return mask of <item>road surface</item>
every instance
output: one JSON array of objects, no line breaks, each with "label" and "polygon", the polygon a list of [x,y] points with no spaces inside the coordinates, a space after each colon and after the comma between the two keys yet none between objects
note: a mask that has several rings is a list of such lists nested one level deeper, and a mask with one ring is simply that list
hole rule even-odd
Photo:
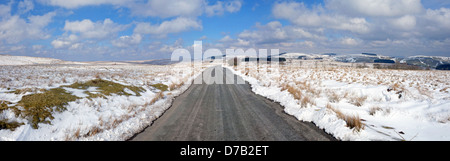
[{"label": "road surface", "polygon": [[[314,140],[327,141],[336,139],[329,135],[311,123],[303,122],[299,121],[292,116],[285,114],[282,106],[263,97],[252,93],[250,85],[246,82],[243,84],[237,84],[237,79],[244,82],[241,78],[233,74],[225,74],[227,69],[220,67],[206,69],[203,74],[208,74],[214,77],[218,76],[223,73],[223,83],[227,80],[234,80],[235,84],[224,84],[210,83],[194,84],[186,91],[175,99],[172,105],[159,119],[155,120],[153,124],[131,138],[130,141],[307,141]],[[203,77],[199,77],[195,79],[200,79]]]}]

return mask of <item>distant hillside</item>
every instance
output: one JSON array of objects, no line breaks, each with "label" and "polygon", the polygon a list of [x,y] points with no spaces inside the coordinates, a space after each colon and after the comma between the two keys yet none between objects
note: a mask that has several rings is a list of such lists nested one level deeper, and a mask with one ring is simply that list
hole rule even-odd
[{"label": "distant hillside", "polygon": [[171,59],[156,59],[154,60],[148,60],[132,61],[126,61],[125,63],[143,64],[160,65],[168,65],[178,63],[181,61],[171,61]]},{"label": "distant hillside", "polygon": [[429,56],[412,56],[400,61],[403,63],[405,63],[409,65],[414,65],[423,67],[428,68],[435,68],[440,65],[446,64],[450,64],[450,57]]},{"label": "distant hillside", "polygon": [[0,65],[24,65],[43,64],[58,64],[66,62],[58,59],[36,57],[20,56],[2,55],[0,55]]},{"label": "distant hillside", "polygon": [[364,54],[352,55],[344,55],[336,56],[334,59],[337,61],[343,62],[360,63],[393,63],[397,62],[404,63],[409,65],[418,66],[424,68],[435,68],[440,65],[446,64],[450,64],[450,57],[434,56],[412,56],[405,58],[397,58],[386,56],[378,55],[380,54],[362,53]]},{"label": "distant hillside", "polygon": [[370,53],[361,53],[363,54],[341,55],[337,56],[334,58],[336,61],[352,63],[375,63],[376,61],[383,60],[387,61],[392,60],[393,62],[393,58],[388,56],[384,56]]}]

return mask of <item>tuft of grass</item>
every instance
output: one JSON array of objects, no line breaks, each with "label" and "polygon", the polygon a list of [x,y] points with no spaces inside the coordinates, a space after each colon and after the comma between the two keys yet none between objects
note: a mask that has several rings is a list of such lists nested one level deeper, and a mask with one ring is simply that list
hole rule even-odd
[{"label": "tuft of grass", "polygon": [[144,89],[140,87],[130,86],[120,84],[105,80],[99,79],[95,79],[82,83],[77,82],[71,85],[67,86],[63,86],[61,87],[66,87],[78,89],[82,89],[86,90],[90,87],[95,87],[99,90],[100,94],[93,94],[88,92],[89,98],[95,98],[100,97],[109,96],[113,94],[124,95],[128,96],[132,94],[130,94],[124,91],[125,89],[126,88],[134,92],[137,96],[141,96],[140,93],[144,91]]},{"label": "tuft of grass", "polygon": [[[188,78],[184,78],[181,82],[177,83],[173,83],[169,86],[168,87],[169,90],[172,91],[181,87],[185,84],[186,81],[187,83]],[[163,92],[165,91],[160,90]]]},{"label": "tuft of grass", "polygon": [[0,120],[0,130],[3,129],[8,129],[12,131],[13,131],[18,127],[25,124],[21,123],[19,123],[14,121],[10,121],[6,119],[4,120]]},{"label": "tuft of grass", "polygon": [[348,127],[354,131],[359,132],[364,129],[365,125],[362,123],[360,118],[359,115],[347,115],[341,112],[340,110],[333,107],[332,106],[332,105],[328,103],[325,107],[331,110],[336,113],[337,117],[345,121],[347,126]]},{"label": "tuft of grass", "polygon": [[369,110],[369,115],[372,115],[373,116],[376,112],[381,111],[383,110],[379,107],[371,107]]},{"label": "tuft of grass", "polygon": [[169,87],[167,85],[160,83],[151,85],[153,87],[163,92],[165,91],[169,91],[168,90]]},{"label": "tuft of grass", "polygon": [[315,105],[315,103],[311,97],[302,93],[300,88],[297,88],[286,83],[283,83],[281,86],[281,91],[286,90],[290,93],[292,94],[295,99],[300,100],[302,109],[303,108],[306,108],[308,104],[313,105]]},{"label": "tuft of grass", "polygon": [[[18,127],[24,124],[14,121],[10,121],[7,119],[2,119],[4,120],[0,120],[0,130],[4,129],[8,129],[12,131],[13,131]],[[1,114],[4,110],[11,109],[15,112],[19,111],[18,110],[18,109],[14,107],[10,107],[7,105],[11,104],[11,102],[5,101],[2,100],[0,103],[0,112]]]},{"label": "tuft of grass", "polygon": [[336,103],[340,101],[342,97],[339,95],[334,91],[330,91],[329,93],[328,91],[328,98],[330,102]]},{"label": "tuft of grass", "polygon": [[6,101],[4,101],[2,100],[0,104],[0,113],[1,113],[5,110],[10,109],[15,113],[16,117],[19,117],[20,113],[20,111],[17,107],[13,106],[7,106],[13,103]]},{"label": "tuft of grass", "polygon": [[359,96],[357,97],[351,98],[350,103],[354,105],[359,107],[362,106],[367,99],[369,97],[365,96]]},{"label": "tuft of grass", "polygon": [[96,126],[92,128],[91,128],[88,133],[83,136],[86,137],[93,136],[99,133],[103,132],[103,129],[100,128]]},{"label": "tuft of grass", "polygon": [[286,88],[288,92],[292,94],[293,95],[295,99],[299,100],[301,99],[303,94],[302,93],[300,90],[294,87],[287,84],[286,83],[285,87],[282,88]]},{"label": "tuft of grass", "polygon": [[61,112],[66,110],[64,106],[69,102],[74,101],[79,98],[66,92],[63,88],[55,88],[46,91],[43,93],[39,93],[23,96],[16,106],[20,106],[23,107],[23,110],[20,110],[20,115],[25,118],[29,119],[33,128],[36,129],[38,128],[38,123],[50,123],[47,119],[54,119],[52,114],[54,110]]},{"label": "tuft of grass", "polygon": [[0,104],[0,113],[4,111],[3,110],[9,109],[9,108],[8,104],[12,104],[10,102],[6,101],[1,101]]},{"label": "tuft of grass", "polygon": [[313,105],[315,105],[315,102],[308,96],[303,96],[303,98],[301,100],[301,107],[306,108],[308,104]]}]

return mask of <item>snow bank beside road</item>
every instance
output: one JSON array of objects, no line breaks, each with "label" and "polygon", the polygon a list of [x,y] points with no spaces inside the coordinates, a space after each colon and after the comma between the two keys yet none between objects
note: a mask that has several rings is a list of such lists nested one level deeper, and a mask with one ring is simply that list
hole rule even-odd
[{"label": "snow bank beside road", "polygon": [[[290,67],[289,65],[273,66],[256,65],[255,63],[246,63],[247,67],[239,69],[228,68],[251,84],[253,92],[280,103],[285,108],[285,112],[303,121],[313,122],[319,127],[341,140],[450,140],[450,108],[449,86],[450,72],[442,71],[417,71],[387,70],[344,68],[335,67],[331,68],[297,67]],[[345,121],[337,116],[336,112],[326,106],[330,106],[346,115],[357,116],[365,126],[359,132],[349,127]],[[291,87],[300,94],[294,94],[285,88]],[[264,70],[272,71],[267,74],[260,72]],[[301,95],[301,99],[295,99],[296,95]]]}]

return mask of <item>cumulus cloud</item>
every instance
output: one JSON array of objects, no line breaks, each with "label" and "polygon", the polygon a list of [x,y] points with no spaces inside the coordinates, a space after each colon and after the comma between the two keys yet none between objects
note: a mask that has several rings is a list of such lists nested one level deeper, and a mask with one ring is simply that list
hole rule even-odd
[{"label": "cumulus cloud", "polygon": [[427,10],[425,15],[423,17],[427,23],[426,28],[435,31],[441,31],[445,30],[449,31],[450,29],[450,9],[448,8],[442,8],[434,10],[430,9]]},{"label": "cumulus cloud", "polygon": [[132,14],[136,16],[146,16],[166,18],[173,17],[181,16],[185,16],[193,17],[201,15],[203,10],[203,0],[191,0],[187,1],[171,0],[150,0],[145,3],[133,3],[129,4],[129,8],[132,10]]},{"label": "cumulus cloud", "polygon": [[[22,18],[18,15],[5,14],[2,18],[0,22],[0,39],[10,44],[17,43],[24,40],[33,39],[46,39],[51,36],[46,32],[45,27],[51,22],[53,18],[56,14],[56,12],[50,12],[43,15],[32,15],[28,17],[28,21]],[[4,6],[0,6],[1,9]]]},{"label": "cumulus cloud", "polygon": [[235,40],[228,35],[225,36],[221,39],[218,41],[221,42],[225,43],[234,41]]},{"label": "cumulus cloud", "polygon": [[370,31],[369,24],[365,18],[359,17],[349,17],[342,15],[333,14],[329,14],[323,10],[322,6],[317,6],[316,8],[310,9],[305,6],[304,3],[292,2],[283,2],[275,4],[272,10],[272,14],[277,18],[289,20],[289,21],[298,26],[307,27],[320,27],[338,30],[344,30],[353,32],[358,33],[366,33]]},{"label": "cumulus cloud", "polygon": [[140,23],[137,23],[137,24],[134,30],[134,33],[145,34],[150,34],[163,37],[167,36],[167,34],[183,32],[183,31],[194,30],[201,30],[202,26],[200,22],[196,20],[189,18],[182,17],[178,17],[178,18],[171,20],[165,21],[158,25],[158,24],[152,25],[154,24],[144,22]]},{"label": "cumulus cloud", "polygon": [[229,12],[231,13],[239,11],[242,5],[242,2],[239,0],[235,0],[233,1],[224,2],[220,1],[217,1],[216,4],[212,5],[206,5],[205,8],[205,13],[209,16],[219,15],[223,15],[225,12]]},{"label": "cumulus cloud", "polygon": [[76,35],[72,34],[68,36],[63,36],[57,39],[52,41],[51,44],[54,48],[58,49],[72,47],[72,45],[75,45],[77,47],[80,45],[76,45],[74,44],[79,44],[79,37]]},{"label": "cumulus cloud", "polygon": [[196,17],[206,13],[208,16],[221,15],[227,12],[233,13],[239,11],[242,5],[241,0],[223,1],[218,1],[214,4],[210,5],[207,0],[191,0],[187,1],[173,0],[144,0],[146,1],[138,0],[70,0],[72,1],[65,0],[39,0],[40,3],[55,6],[61,7],[69,9],[74,9],[87,6],[112,5],[118,7],[124,7],[130,9],[131,14],[135,16],[168,18],[181,16],[188,17]]},{"label": "cumulus cloud", "polygon": [[410,14],[415,14],[420,13],[423,9],[423,7],[420,0],[325,0],[326,7],[335,11],[339,13],[355,16],[400,16]]},{"label": "cumulus cloud", "polygon": [[353,46],[360,44],[360,41],[357,40],[353,38],[347,37],[343,38],[340,40],[340,41],[342,45]]},{"label": "cumulus cloud", "polygon": [[250,42],[254,45],[275,44],[285,43],[284,44],[294,41],[301,40],[326,40],[326,38],[320,34],[320,30],[309,29],[305,29],[300,27],[292,26],[284,26],[278,21],[273,21],[264,25],[258,24],[255,26],[255,30],[244,30],[243,32],[239,33],[238,38],[242,40]]},{"label": "cumulus cloud", "polygon": [[154,49],[158,50],[158,52],[166,54],[170,54],[171,53],[175,50],[178,49],[183,48],[183,44],[184,40],[181,38],[177,39],[173,44],[166,45],[168,44],[161,45],[161,44]]},{"label": "cumulus cloud", "polygon": [[145,3],[140,3],[138,2],[134,3],[130,3],[127,7],[131,9],[133,15],[138,16],[146,16],[166,18],[182,16],[185,17],[196,17],[201,15],[205,13],[209,16],[222,15],[226,12],[232,13],[239,11],[242,5],[241,0],[223,1],[218,1],[212,5],[208,4],[208,1],[204,0],[191,0],[187,1],[171,0],[150,0]]},{"label": "cumulus cloud", "polygon": [[130,36],[122,36],[117,39],[111,41],[112,45],[122,48],[129,47],[133,45],[137,45],[137,44],[141,43],[142,39],[142,36],[139,34],[134,34]]},{"label": "cumulus cloud", "polygon": [[37,0],[40,2],[44,4],[55,6],[63,7],[65,8],[72,9],[86,6],[99,5],[123,5],[128,4],[134,1],[135,0]]},{"label": "cumulus cloud", "polygon": [[393,19],[395,20],[390,20],[390,21],[394,28],[395,27],[402,30],[410,30],[414,28],[415,28],[416,24],[416,17],[411,15],[406,15],[399,18]]},{"label": "cumulus cloud", "polygon": [[0,17],[2,18],[8,16],[10,16],[11,8],[11,3],[7,5],[0,4]]},{"label": "cumulus cloud", "polygon": [[127,28],[128,25],[122,25],[114,23],[113,21],[108,18],[103,21],[93,22],[89,19],[85,19],[81,21],[65,21],[65,25],[63,30],[72,32],[73,33],[79,33],[82,37],[87,38],[98,39],[102,39],[109,38],[115,35],[117,35],[117,32],[121,31]]},{"label": "cumulus cloud", "polygon": [[30,0],[23,0],[25,1],[20,1],[18,5],[19,12],[23,14],[24,13],[26,13],[34,9],[34,5],[32,1]]}]

